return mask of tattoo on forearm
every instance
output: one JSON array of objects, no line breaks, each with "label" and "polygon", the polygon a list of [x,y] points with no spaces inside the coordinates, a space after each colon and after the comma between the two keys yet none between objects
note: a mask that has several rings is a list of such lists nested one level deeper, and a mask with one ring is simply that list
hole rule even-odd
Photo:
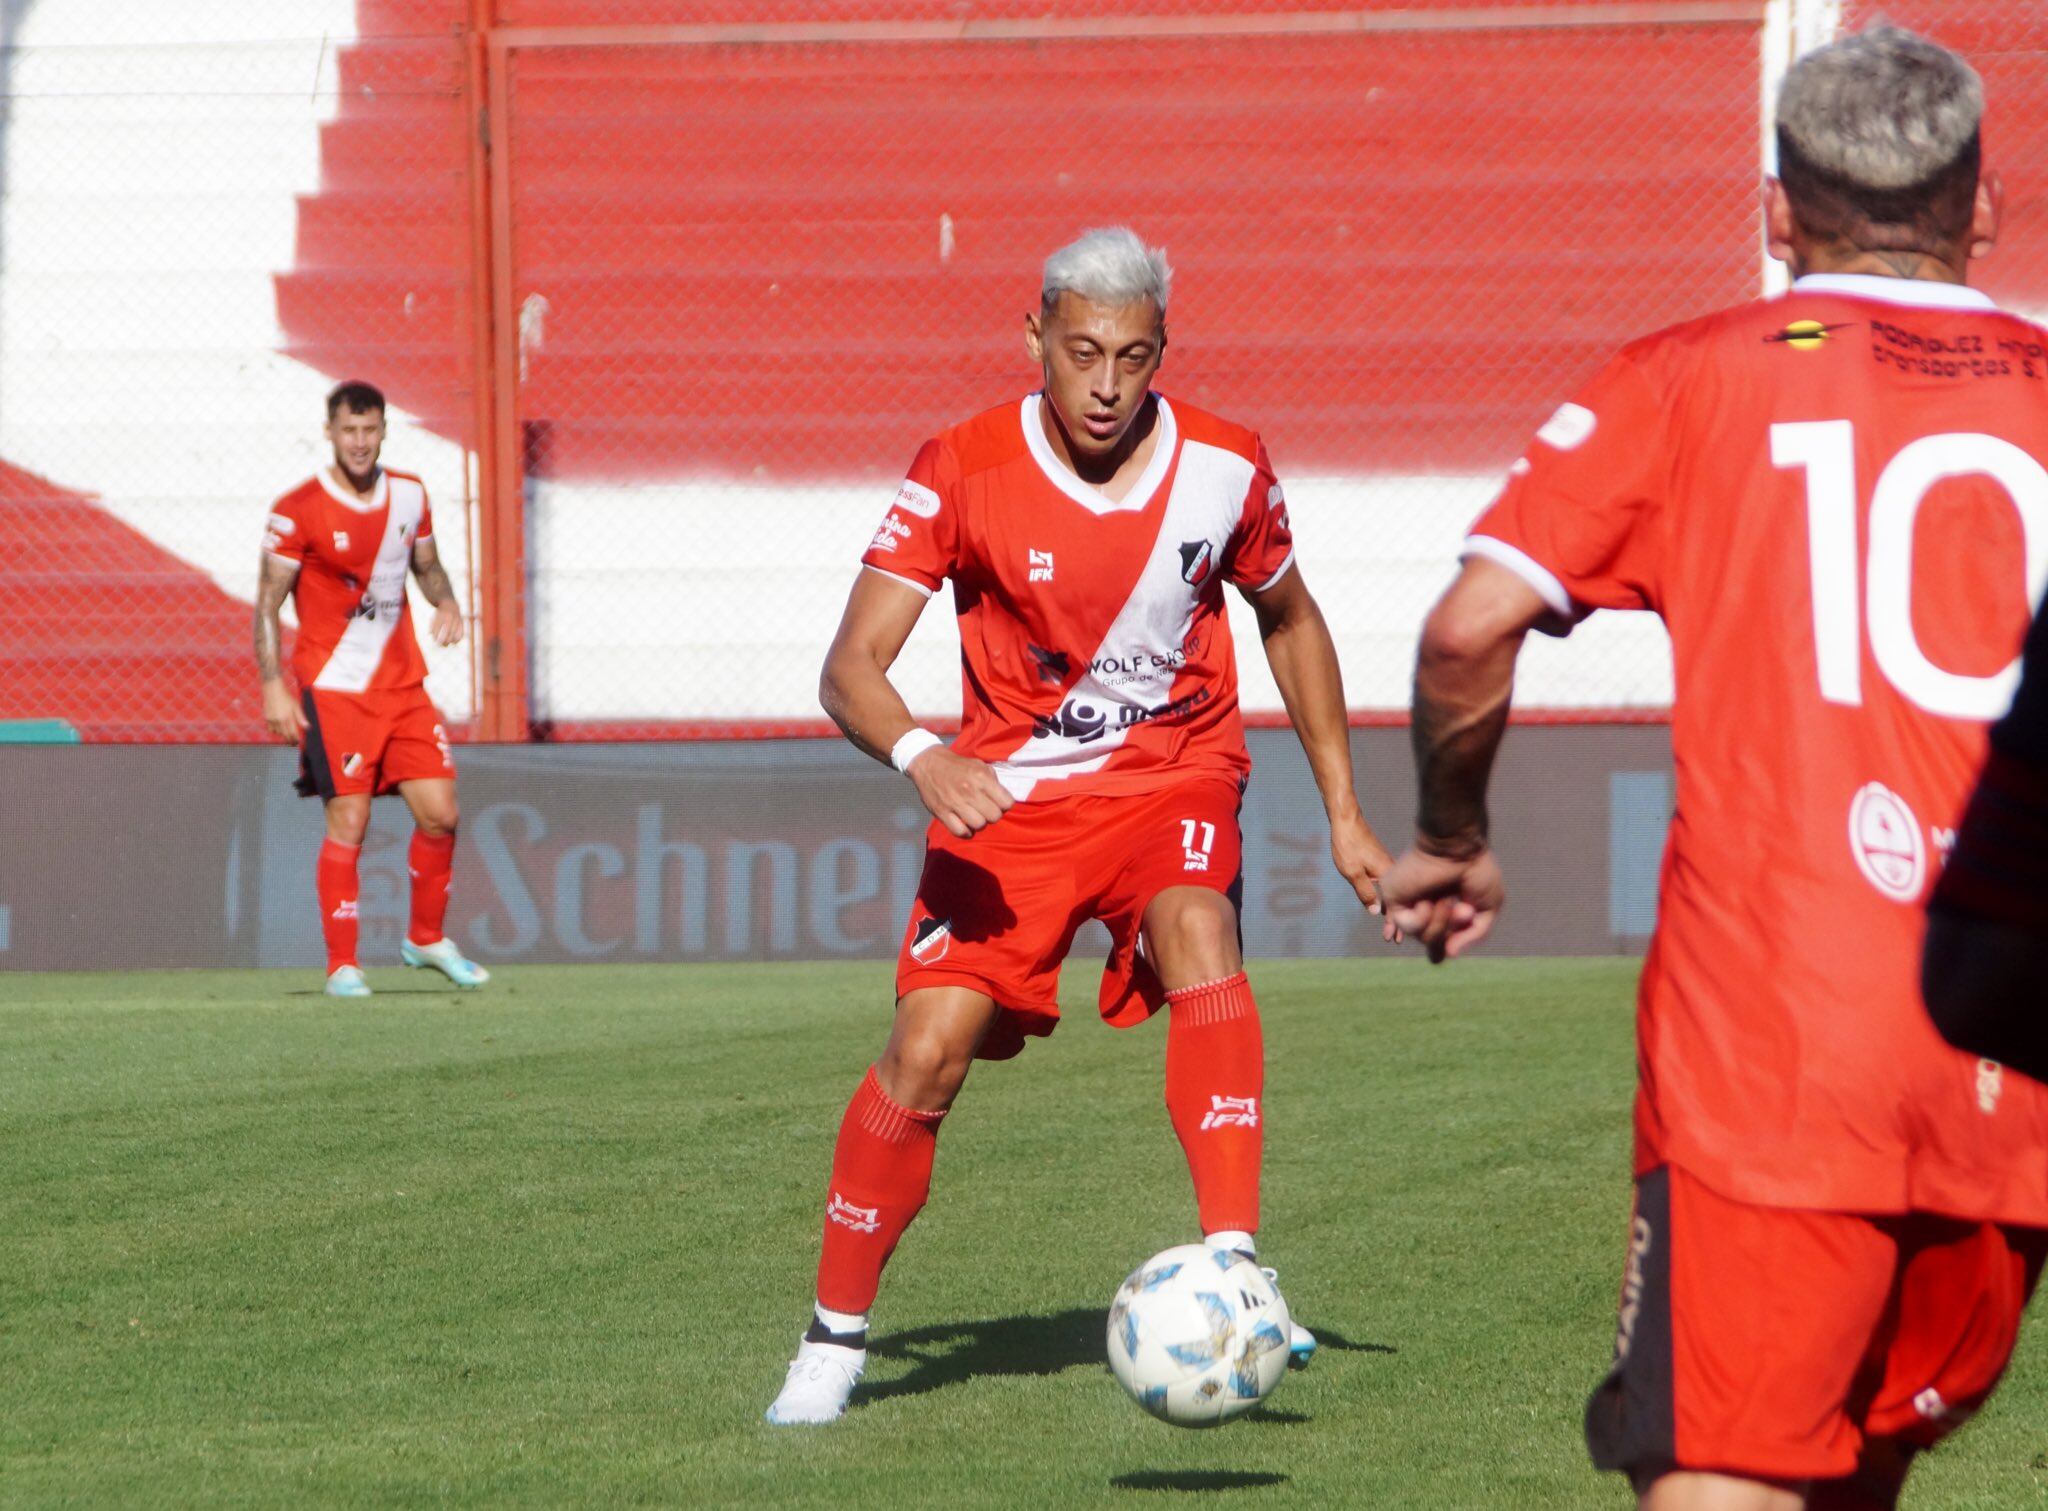
[{"label": "tattoo on forearm", "polygon": [[1488,830],[1486,792],[1493,760],[1505,727],[1508,705],[1506,698],[1477,709],[1462,708],[1428,695],[1418,680],[1411,731],[1421,796],[1416,826],[1431,850],[1446,854],[1474,854],[1486,844]]},{"label": "tattoo on forearm", "polygon": [[1427,630],[1416,672],[1411,733],[1419,780],[1418,843],[1432,852],[1452,856],[1475,855],[1488,841],[1486,794],[1491,768],[1507,722],[1520,634],[1504,637],[1478,653],[1440,653],[1432,648]]},{"label": "tattoo on forearm", "polygon": [[424,551],[415,555],[414,572],[422,594],[432,606],[438,607],[454,597],[452,585],[436,554]]},{"label": "tattoo on forearm", "polygon": [[266,682],[281,677],[281,633],[280,612],[282,604],[291,591],[297,575],[297,569],[266,555],[261,562],[253,626],[254,651],[260,678]]}]

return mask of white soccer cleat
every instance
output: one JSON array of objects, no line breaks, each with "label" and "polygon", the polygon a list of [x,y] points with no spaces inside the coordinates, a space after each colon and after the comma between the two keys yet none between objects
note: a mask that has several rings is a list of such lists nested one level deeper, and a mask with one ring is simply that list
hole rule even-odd
[{"label": "white soccer cleat", "polygon": [[801,1342],[795,1359],[789,1366],[783,1388],[764,1416],[772,1425],[821,1425],[835,1421],[843,1415],[851,1393],[865,1371],[866,1350],[827,1343],[805,1341]]},{"label": "white soccer cleat", "polygon": [[353,965],[344,965],[333,971],[327,979],[325,986],[326,995],[341,998],[367,998],[373,994],[360,968]]},{"label": "white soccer cleat", "polygon": [[445,937],[429,945],[417,945],[408,939],[401,942],[401,958],[408,967],[431,968],[439,971],[459,988],[472,989],[487,983],[491,976],[486,969],[463,956],[452,940]]}]

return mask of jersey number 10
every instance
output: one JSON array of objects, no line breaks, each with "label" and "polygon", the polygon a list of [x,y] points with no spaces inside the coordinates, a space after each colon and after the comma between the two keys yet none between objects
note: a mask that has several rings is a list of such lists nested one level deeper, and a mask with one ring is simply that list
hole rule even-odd
[{"label": "jersey number 10", "polygon": [[1815,641],[1821,693],[1830,703],[1862,705],[1860,620],[1867,605],[1871,651],[1880,670],[1901,695],[1928,713],[1960,719],[1989,720],[2000,717],[2011,701],[2019,676],[2018,658],[1994,675],[1972,677],[1935,666],[1918,643],[1911,618],[1915,523],[1921,504],[1934,485],[1950,477],[1987,476],[2006,491],[2022,524],[2028,602],[2032,605],[2048,577],[2048,472],[2038,460],[2006,440],[1980,433],[1942,433],[1913,440],[1881,468],[1869,501],[1866,592],[1859,594],[1856,459],[1853,421],[1777,423],[1771,427],[1771,460],[1778,469],[1804,468]]}]

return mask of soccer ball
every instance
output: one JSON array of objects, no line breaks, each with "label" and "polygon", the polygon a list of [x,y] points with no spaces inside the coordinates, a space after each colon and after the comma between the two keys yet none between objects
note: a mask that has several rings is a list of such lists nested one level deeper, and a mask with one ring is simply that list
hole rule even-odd
[{"label": "soccer ball", "polygon": [[1171,1247],[1148,1260],[1124,1280],[1108,1313],[1108,1349],[1112,1373],[1143,1409],[1162,1420],[1181,1426],[1213,1426],[1234,1418],[1264,1400],[1284,1378],[1289,1362],[1290,1311],[1274,1283],[1249,1256],[1200,1244]]}]

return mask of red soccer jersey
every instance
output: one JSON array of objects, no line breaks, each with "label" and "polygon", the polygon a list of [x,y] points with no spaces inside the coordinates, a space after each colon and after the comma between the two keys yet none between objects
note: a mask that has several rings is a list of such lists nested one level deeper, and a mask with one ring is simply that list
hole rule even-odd
[{"label": "red soccer jersey", "polygon": [[1802,278],[1788,295],[1708,317],[1632,344],[1546,424],[1466,547],[1518,571],[1566,622],[1599,607],[1655,610],[1667,623],[1674,651],[1677,800],[1661,877],[1659,918],[1639,998],[1638,1170],[1673,1162],[1728,1196],[1754,1203],[1880,1213],[1911,1210],[2048,1225],[2048,1089],[1947,1048],[1932,1028],[1917,990],[1924,904],[1986,750],[1986,727],[2009,703],[2028,615],[2048,567],[2048,335],[1962,287],[1876,277]]},{"label": "red soccer jersey", "polygon": [[1005,787],[1022,801],[1069,793],[1150,791],[1193,769],[1244,777],[1250,766],[1239,715],[1234,649],[1222,598],[1225,581],[1256,590],[1273,585],[1291,566],[1292,546],[1282,493],[1256,434],[1159,396],[1157,447],[1127,497],[1113,502],[1057,459],[1043,430],[1037,393],[946,431],[922,447],[862,562],[929,595],[953,581],[963,652],[963,730],[953,749],[991,763]]},{"label": "red soccer jersey", "polygon": [[274,503],[265,535],[265,552],[300,566],[292,593],[299,623],[292,666],[299,686],[354,692],[419,686],[426,677],[426,666],[411,625],[406,586],[414,542],[431,538],[432,527],[426,492],[419,477],[383,470],[368,503],[358,500],[322,470]]}]

